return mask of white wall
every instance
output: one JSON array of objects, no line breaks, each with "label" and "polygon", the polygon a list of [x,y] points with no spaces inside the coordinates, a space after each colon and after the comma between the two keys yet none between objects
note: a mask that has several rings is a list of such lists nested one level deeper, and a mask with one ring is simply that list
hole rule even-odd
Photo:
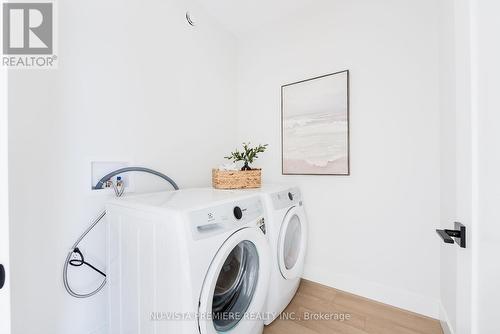
[{"label": "white wall", "polygon": [[[310,233],[305,277],[335,287],[431,316],[438,317],[439,281],[439,253],[440,241],[434,231],[440,220],[439,74],[438,21],[439,13],[436,1],[386,0],[382,1],[360,0],[344,1],[320,1],[309,11],[302,11],[298,17],[269,26],[239,41],[238,128],[240,141],[247,140],[270,144],[270,149],[260,160],[266,182],[296,182],[302,187],[310,223]],[[280,85],[344,69],[349,69],[351,74],[351,176],[281,176],[280,171]]]},{"label": "white wall", "polygon": [[[10,169],[12,287],[13,301],[12,334],[48,333],[53,334],[102,333],[106,322],[106,295],[102,293],[89,299],[76,300],[65,293],[62,282],[62,265],[69,247],[102,208],[109,194],[95,194],[90,191],[90,160],[126,161],[160,170],[174,178],[181,187],[209,185],[211,170],[232,147],[236,137],[236,89],[236,46],[233,37],[211,23],[201,9],[180,1],[91,1],[81,2],[59,1],[59,69],[51,71],[11,71],[9,83]],[[104,263],[104,229],[101,225],[81,246],[90,261],[102,268]],[[101,278],[85,273],[71,271],[71,280],[76,290],[87,291],[96,287]],[[163,188],[167,186],[152,177],[135,176],[137,191]],[[184,14],[189,8],[196,16],[199,26],[193,29],[185,23]]]}]

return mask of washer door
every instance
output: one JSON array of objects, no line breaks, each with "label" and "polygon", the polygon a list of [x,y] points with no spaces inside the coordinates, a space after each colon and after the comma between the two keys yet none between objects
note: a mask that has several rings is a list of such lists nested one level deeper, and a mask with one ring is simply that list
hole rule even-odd
[{"label": "washer door", "polygon": [[282,223],[278,240],[278,262],[281,274],[286,279],[293,279],[298,277],[302,274],[306,247],[307,235],[307,224],[303,208],[301,207],[292,207],[286,214]]},{"label": "washer door", "polygon": [[200,297],[199,310],[199,321],[200,333],[222,333],[237,329],[244,333],[255,325],[255,318],[262,311],[268,288],[270,272],[270,251],[267,239],[259,228],[244,228],[231,235],[221,247],[212,262],[206,276]]}]

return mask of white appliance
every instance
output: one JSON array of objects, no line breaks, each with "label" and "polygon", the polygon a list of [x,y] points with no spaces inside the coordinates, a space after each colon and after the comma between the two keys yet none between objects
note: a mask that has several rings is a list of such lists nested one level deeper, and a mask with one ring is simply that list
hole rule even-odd
[{"label": "white appliance", "polygon": [[278,185],[265,186],[260,190],[268,216],[266,223],[267,234],[270,242],[272,258],[271,273],[268,296],[265,309],[267,315],[264,320],[265,325],[270,324],[283,311],[293,298],[298,288],[303,271],[307,242],[307,221],[302,200],[300,189],[294,186]]},{"label": "white appliance", "polygon": [[107,205],[108,225],[108,251],[107,260],[109,291],[109,334],[141,333],[145,334],[154,333],[230,333],[245,334],[261,333],[263,328],[262,314],[268,290],[271,257],[269,243],[265,233],[263,200],[257,195],[239,195],[234,192],[208,189],[187,189],[128,197],[115,200]]}]

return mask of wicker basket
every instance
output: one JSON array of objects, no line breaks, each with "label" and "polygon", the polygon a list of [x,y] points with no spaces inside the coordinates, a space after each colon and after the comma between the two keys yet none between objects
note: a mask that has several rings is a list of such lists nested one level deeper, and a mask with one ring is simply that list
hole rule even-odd
[{"label": "wicker basket", "polygon": [[219,189],[238,189],[257,188],[261,187],[261,169],[256,169],[244,171],[229,171],[216,169],[212,169],[212,184],[214,188]]}]

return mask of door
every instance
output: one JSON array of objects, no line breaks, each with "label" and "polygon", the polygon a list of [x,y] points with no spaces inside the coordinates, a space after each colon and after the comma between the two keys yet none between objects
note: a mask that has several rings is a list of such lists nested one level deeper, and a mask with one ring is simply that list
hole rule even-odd
[{"label": "door", "polygon": [[496,1],[480,0],[444,0],[441,12],[443,21],[441,86],[442,102],[442,168],[442,228],[452,228],[454,219],[461,222],[467,227],[467,249],[460,248],[455,245],[441,245],[441,318],[446,334],[487,334],[500,333],[500,323],[497,318],[500,307],[500,263],[498,259],[500,248],[497,232],[500,219],[500,173],[500,133],[497,128],[500,123],[500,101],[498,94],[500,85],[499,44],[491,42],[498,40],[500,3]]},{"label": "door", "polygon": [[270,251],[267,239],[259,228],[243,228],[232,235],[220,248],[212,262],[205,278],[200,297],[199,310],[199,326],[201,334],[210,333],[222,333],[232,331],[245,333],[252,332],[252,328],[259,326],[253,318],[244,315],[256,315],[263,311],[263,306],[267,293],[270,271]]},{"label": "door", "polygon": [[500,29],[500,23],[498,16],[500,9],[500,2],[488,0],[475,0],[472,7],[474,51],[473,66],[475,78],[475,99],[477,134],[477,162],[477,222],[473,240],[476,244],[473,260],[474,279],[473,302],[473,334],[479,334],[500,333],[500,322],[498,318],[500,307],[500,239],[499,235],[500,217],[500,101],[499,93],[500,89],[500,46],[498,42],[498,33]]},{"label": "door", "polygon": [[305,215],[302,206],[294,206],[286,214],[283,220],[280,231],[278,241],[278,262],[281,274],[286,279],[294,279],[300,277],[303,270],[307,236],[307,224]]},{"label": "door", "polygon": [[476,246],[471,237],[474,232],[473,197],[474,167],[474,138],[471,83],[471,64],[470,15],[469,0],[443,0],[441,12],[442,29],[440,41],[441,47],[441,130],[441,229],[453,229],[455,220],[466,226],[467,232],[466,248],[461,248],[456,244],[446,244],[436,235],[436,242],[441,243],[440,318],[445,334],[472,334],[472,252]]},{"label": "door", "polygon": [[8,126],[7,117],[8,119],[7,106],[7,70],[0,67],[0,128],[0,287],[0,334],[6,334],[10,333],[10,305],[9,282],[6,278],[8,275],[9,249],[8,191],[8,174],[7,170],[8,148],[7,144],[8,136],[7,130]]}]

